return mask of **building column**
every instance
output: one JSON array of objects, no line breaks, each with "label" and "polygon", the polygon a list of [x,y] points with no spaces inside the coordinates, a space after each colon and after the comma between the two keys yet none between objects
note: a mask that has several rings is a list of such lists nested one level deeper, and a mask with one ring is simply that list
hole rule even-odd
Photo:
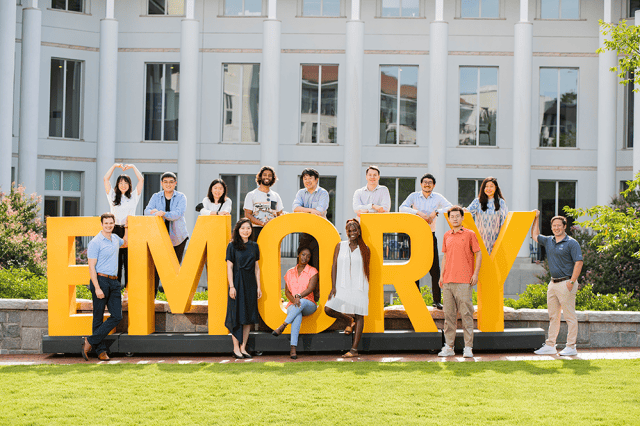
[{"label": "building column", "polygon": [[14,84],[15,62],[16,5],[10,1],[0,1],[0,77],[0,123],[0,191],[9,192],[11,185],[12,140],[14,93]]},{"label": "building column", "polygon": [[98,111],[98,128],[96,158],[96,199],[95,214],[99,215],[109,210],[109,206],[106,197],[102,196],[104,189],[102,177],[115,161],[116,115],[118,41],[118,21],[114,19],[114,0],[107,0],[105,17],[100,24],[99,76]]},{"label": "building column", "polygon": [[194,0],[186,0],[185,5],[185,18],[181,23],[180,76],[180,97],[178,143],[178,184],[181,192],[185,194],[189,203],[185,213],[185,218],[190,229],[194,228],[196,216],[194,208],[197,203],[197,141],[198,93],[199,83],[198,79],[199,47],[199,21],[195,20],[195,10]]},{"label": "building column", "polygon": [[[613,51],[607,51],[599,54],[598,100],[598,124],[597,143],[598,151],[597,160],[596,201],[598,205],[608,205],[612,198],[617,195],[616,176],[616,104],[618,80],[616,73],[610,71],[611,67],[617,67],[617,53]],[[611,23],[611,0],[604,0],[604,22]],[[604,46],[604,37],[600,32],[600,46]]]},{"label": "building column", "polygon": [[[531,128],[532,106],[532,77],[533,25],[528,18],[528,0],[520,0],[520,22],[516,23],[514,27],[513,91],[513,109],[512,190],[509,208],[513,211],[531,211]],[[522,257],[528,257],[530,253],[528,245],[530,239],[526,238],[517,256]]]},{"label": "building column", "polygon": [[344,192],[343,197],[343,219],[347,219],[355,217],[353,209],[353,194],[360,186],[362,171],[361,145],[362,141],[362,106],[364,54],[364,22],[360,20],[360,0],[351,0],[351,17],[346,24],[346,46],[345,53],[346,85],[345,132],[343,165]]},{"label": "building column", "polygon": [[[436,177],[437,184],[436,191],[446,195],[446,150],[447,100],[448,70],[448,22],[444,21],[444,0],[436,0],[436,8],[435,21],[430,23],[430,37],[429,57],[430,61],[429,102],[429,112],[428,171]],[[445,221],[437,221],[442,223]]]},{"label": "building column", "polygon": [[273,166],[277,171],[279,156],[279,109],[281,50],[281,21],[276,19],[276,0],[268,0],[268,18],[263,23],[263,38],[260,95],[260,123],[261,165]]},{"label": "building column", "polygon": [[18,174],[18,182],[24,185],[27,193],[33,193],[37,191],[38,173],[37,165],[38,145],[38,132],[39,122],[38,118],[39,102],[40,70],[41,20],[41,12],[37,7],[37,0],[32,0],[31,5],[23,9],[21,75],[20,98],[19,151]]},{"label": "building column", "polygon": [[[633,89],[637,90],[634,97],[634,116],[633,151],[633,178],[640,172],[640,84],[635,84]],[[636,26],[640,25],[640,10],[635,11],[635,24]],[[636,76],[640,75],[640,68],[634,72]]]}]

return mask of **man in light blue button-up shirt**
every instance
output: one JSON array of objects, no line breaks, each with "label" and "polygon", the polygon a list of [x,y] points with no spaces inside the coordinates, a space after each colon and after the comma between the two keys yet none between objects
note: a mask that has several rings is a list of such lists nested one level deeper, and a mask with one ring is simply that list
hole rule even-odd
[{"label": "man in light blue button-up shirt", "polygon": [[[441,291],[438,284],[440,276],[440,270],[437,240],[435,233],[436,222],[438,214],[447,212],[452,205],[445,197],[438,193],[433,192],[436,182],[435,176],[428,173],[423,175],[420,182],[422,190],[413,193],[409,195],[399,208],[400,212],[415,214],[427,221],[431,227],[433,239],[433,248],[434,250],[432,268],[431,266],[430,274],[432,281],[432,292],[434,301],[433,306],[442,310],[441,297]],[[419,289],[419,280],[415,282]]]},{"label": "man in light blue button-up shirt", "polygon": [[370,165],[366,171],[366,175],[367,185],[355,191],[353,198],[353,209],[358,217],[363,213],[382,213],[390,211],[391,202],[388,188],[383,185],[379,185],[380,175],[380,169],[376,166]]},{"label": "man in light blue button-up shirt", "polygon": [[[175,174],[171,172],[165,172],[161,178],[162,190],[154,194],[150,200],[144,211],[144,215],[161,216],[164,220],[179,263],[181,263],[184,251],[189,237],[185,217],[185,213],[187,206],[187,200],[184,194],[175,190],[177,179]],[[159,278],[156,270],[155,285],[156,295],[159,285]]]}]

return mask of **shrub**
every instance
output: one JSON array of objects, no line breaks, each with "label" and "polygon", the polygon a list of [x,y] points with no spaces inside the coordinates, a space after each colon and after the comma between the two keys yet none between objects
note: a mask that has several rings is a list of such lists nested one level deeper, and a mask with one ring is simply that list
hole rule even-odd
[{"label": "shrub", "polygon": [[[424,301],[427,306],[431,306],[434,302],[433,301],[433,297],[430,290],[427,286],[420,287],[422,297]],[[399,297],[395,298],[392,304],[385,304],[385,306],[403,305]],[[477,291],[473,289],[472,300],[473,304],[477,306]]]},{"label": "shrub", "polygon": [[[48,287],[47,278],[25,269],[12,268],[10,269],[4,269],[0,270],[0,299],[29,299],[33,300],[48,299]],[[76,286],[76,297],[78,298],[91,300],[91,293],[86,286]]]},{"label": "shrub", "polygon": [[44,226],[38,215],[40,198],[33,194],[29,196],[25,195],[23,186],[12,186],[9,193],[0,192],[0,269],[9,268],[25,269],[37,275],[44,276],[46,272],[46,242],[43,236]]},{"label": "shrub", "polygon": [[[207,301],[208,299],[208,290],[203,290],[205,291],[197,292],[194,294],[193,301]],[[156,300],[163,301],[167,301],[166,294],[163,292],[158,292],[157,297],[156,295]]]},{"label": "shrub", "polygon": [[[588,283],[578,290],[576,297],[576,310],[609,311],[640,311],[640,301],[633,293],[622,290],[614,294],[602,294],[594,292],[594,286]],[[547,284],[530,284],[518,300],[510,299],[504,299],[504,305],[516,309],[547,309]]]}]

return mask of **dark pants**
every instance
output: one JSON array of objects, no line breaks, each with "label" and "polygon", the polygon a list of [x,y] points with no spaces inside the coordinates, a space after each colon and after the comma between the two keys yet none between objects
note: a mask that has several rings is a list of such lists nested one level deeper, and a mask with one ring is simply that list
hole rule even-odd
[{"label": "dark pants", "polygon": [[[120,248],[118,258],[118,269],[117,276],[119,282],[123,282],[122,281],[123,274],[125,279],[125,288],[128,283],[128,248]],[[125,232],[124,226],[120,225],[115,225],[113,232],[121,238],[124,238]]]},{"label": "dark pants", "polygon": [[[431,277],[432,281],[432,292],[434,303],[441,303],[441,290],[439,286],[440,272],[439,258],[437,240],[435,233],[432,233],[433,237],[433,262],[429,273]],[[415,282],[420,290],[419,280]]]},{"label": "dark pants", "polygon": [[250,240],[256,242],[263,228],[262,226],[252,226],[252,233],[250,237]]},{"label": "dark pants", "polygon": [[[121,287],[120,282],[106,277],[98,276],[98,283],[101,289],[104,294],[104,298],[100,299],[96,296],[94,284],[90,283],[90,290],[92,294],[93,306],[93,322],[92,326],[93,334],[87,339],[97,354],[107,351],[104,342],[104,338],[119,324],[122,319]],[[109,309],[110,317],[104,322],[105,306]]]},{"label": "dark pants", "polygon": [[[183,242],[176,246],[174,246],[174,250],[177,257],[179,263],[183,262],[182,261],[183,255],[187,242],[189,238],[187,237]],[[159,281],[159,276],[156,269],[155,276],[155,293],[153,293],[157,296],[160,279]]]}]

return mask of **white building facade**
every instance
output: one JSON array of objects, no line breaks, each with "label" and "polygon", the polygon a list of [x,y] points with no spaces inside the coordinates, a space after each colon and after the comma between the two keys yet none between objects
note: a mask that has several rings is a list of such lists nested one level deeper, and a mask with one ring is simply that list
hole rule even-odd
[{"label": "white building facade", "polygon": [[[245,192],[254,188],[254,177],[262,164],[275,167],[279,180],[275,188],[289,211],[305,167],[314,167],[321,173],[321,185],[333,192],[330,218],[341,232],[345,220],[353,216],[351,201],[354,190],[365,184],[364,171],[368,164],[377,164],[392,195],[392,211],[396,211],[406,195],[419,188],[419,177],[428,171],[437,177],[436,189],[454,203],[469,204],[484,177],[496,176],[510,210],[543,209],[545,219],[561,212],[564,205],[583,207],[606,203],[640,167],[640,155],[633,151],[634,95],[608,68],[616,65],[616,54],[595,54],[602,41],[597,20],[632,23],[640,1],[604,0],[157,0],[1,0],[0,5],[0,186],[5,191],[13,180],[44,197],[43,210],[46,215],[98,215],[108,209],[101,178],[113,162],[134,163],[145,176],[145,202],[159,187],[159,175],[166,170],[178,173],[178,189],[189,197],[188,224],[195,225],[194,206],[203,198],[212,179],[224,177],[234,204],[234,218],[240,215]],[[519,255],[529,256],[528,240]]]}]

